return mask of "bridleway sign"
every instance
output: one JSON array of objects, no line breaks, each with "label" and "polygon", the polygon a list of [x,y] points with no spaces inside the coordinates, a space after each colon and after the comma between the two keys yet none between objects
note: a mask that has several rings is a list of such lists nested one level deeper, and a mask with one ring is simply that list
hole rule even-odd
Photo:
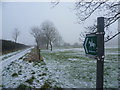
[{"label": "bridleway sign", "polygon": [[87,34],[83,45],[85,50],[86,55],[92,58],[96,58],[97,54],[97,35],[95,34]]}]

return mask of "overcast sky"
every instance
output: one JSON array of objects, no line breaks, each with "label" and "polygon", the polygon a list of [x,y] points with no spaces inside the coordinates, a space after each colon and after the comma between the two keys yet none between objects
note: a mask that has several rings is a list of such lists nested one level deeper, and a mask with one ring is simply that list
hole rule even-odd
[{"label": "overcast sky", "polygon": [[57,6],[55,8],[51,8],[52,6],[52,5],[49,1],[48,3],[46,2],[33,3],[33,2],[22,3],[20,2],[14,3],[10,2],[12,3],[3,3],[2,9],[3,11],[3,17],[2,15],[3,23],[2,21],[3,26],[3,30],[2,35],[3,39],[13,40],[12,39],[12,33],[14,29],[14,28],[18,28],[20,30],[21,34],[19,38],[18,37],[18,42],[24,43],[27,44],[33,44],[34,42],[34,38],[30,35],[29,31],[30,32],[31,27],[36,26],[40,26],[41,23],[46,20],[49,20],[53,22],[59,31],[59,32],[63,38],[64,41],[67,42],[71,43],[78,42],[79,34],[82,29],[80,25],[79,24],[75,24],[76,20],[76,17],[73,11],[73,7],[74,3],[61,3]]},{"label": "overcast sky", "polygon": [[31,27],[36,26],[40,26],[40,24],[46,20],[52,21],[55,25],[57,28],[59,32],[63,38],[64,41],[72,44],[76,42],[79,42],[79,40],[78,40],[80,32],[84,30],[84,28],[83,27],[88,24],[92,24],[92,19],[89,19],[86,24],[82,24],[82,25],[76,23],[77,19],[76,15],[73,13],[75,13],[73,9],[74,9],[74,2],[67,2],[58,4],[55,8],[51,8],[52,6],[53,5],[49,2],[5,2],[1,4],[0,5],[0,11],[2,7],[2,39],[11,40],[13,40],[12,35],[14,28],[18,28],[18,31],[19,29],[21,33],[19,39],[18,37],[18,42],[23,43],[28,45],[32,45],[36,43],[35,42],[34,39],[30,33]]}]

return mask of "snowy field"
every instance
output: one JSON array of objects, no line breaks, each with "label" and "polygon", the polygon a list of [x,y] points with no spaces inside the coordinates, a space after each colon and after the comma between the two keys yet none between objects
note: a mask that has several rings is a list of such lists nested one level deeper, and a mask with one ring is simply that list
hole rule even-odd
[{"label": "snowy field", "polygon": [[[14,58],[14,60],[11,57],[7,58],[3,60],[1,60],[5,62],[6,60],[12,61],[10,63],[5,66],[3,66],[2,73],[2,85],[0,85],[0,87],[7,88],[16,88],[22,86],[26,87],[39,88],[43,87],[49,88],[47,87],[64,88],[95,88],[96,86],[96,61],[95,59],[91,59],[85,56],[83,48],[65,48],[63,49],[54,49],[52,52],[48,50],[42,50],[41,52],[44,59],[44,62],[30,62],[25,60],[26,55],[30,52],[30,49],[22,53],[22,56],[20,56],[19,55],[21,53],[19,52],[13,56],[17,57],[18,56],[20,58]],[[106,57],[104,63],[104,87],[107,88],[118,88],[118,53],[120,54],[117,48],[106,48]],[[12,59],[13,60],[10,60],[10,58]]]},{"label": "snowy field", "polygon": [[[71,48],[67,49],[58,49],[51,52],[45,51],[43,51],[43,55],[45,59],[45,61],[50,72],[52,73],[53,79],[57,81],[57,82],[61,82],[61,85],[59,85],[63,88],[95,88],[96,86],[96,61],[95,59],[91,59],[85,56],[83,48]],[[104,63],[104,87],[107,88],[117,88],[118,86],[118,49],[116,48],[106,48],[105,53],[106,51],[106,57]]]}]

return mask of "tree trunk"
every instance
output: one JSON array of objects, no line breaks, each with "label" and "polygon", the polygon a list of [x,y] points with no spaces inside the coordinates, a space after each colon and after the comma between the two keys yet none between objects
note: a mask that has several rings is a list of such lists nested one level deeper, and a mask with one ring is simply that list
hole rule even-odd
[{"label": "tree trunk", "polygon": [[46,50],[47,49],[48,51],[49,47],[49,40],[47,40]]},{"label": "tree trunk", "polygon": [[17,39],[16,37],[15,40],[15,44],[17,40]]},{"label": "tree trunk", "polygon": [[46,49],[48,49],[48,44],[47,42]]},{"label": "tree trunk", "polygon": [[50,41],[51,50],[52,52],[52,43]]},{"label": "tree trunk", "polygon": [[41,58],[40,51],[38,44],[37,45],[37,49],[38,59],[41,60],[41,59],[40,56]]}]

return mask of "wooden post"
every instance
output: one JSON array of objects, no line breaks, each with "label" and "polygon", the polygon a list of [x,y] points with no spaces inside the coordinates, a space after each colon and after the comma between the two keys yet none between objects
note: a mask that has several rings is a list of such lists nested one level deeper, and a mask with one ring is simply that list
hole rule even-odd
[{"label": "wooden post", "polygon": [[40,57],[40,53],[39,46],[37,44],[37,49],[38,59],[41,60]]},{"label": "wooden post", "polygon": [[104,74],[103,76],[104,72],[104,17],[98,17],[97,20],[97,34],[96,32],[97,36],[97,47],[98,45],[97,52],[97,65],[96,80],[96,89],[98,89],[103,90],[104,76],[103,78]]}]

